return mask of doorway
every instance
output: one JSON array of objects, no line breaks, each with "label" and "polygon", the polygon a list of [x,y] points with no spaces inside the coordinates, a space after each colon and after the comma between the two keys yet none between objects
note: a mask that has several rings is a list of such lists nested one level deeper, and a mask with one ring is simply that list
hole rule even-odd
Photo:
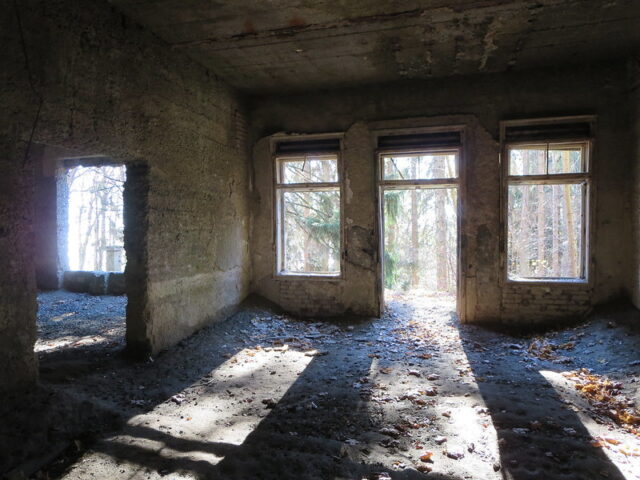
[{"label": "doorway", "polygon": [[48,210],[56,239],[39,230],[42,241],[55,242],[57,247],[48,249],[56,255],[57,261],[49,262],[55,270],[56,284],[51,288],[42,288],[38,294],[39,307],[37,316],[38,338],[35,349],[41,359],[68,356],[76,357],[80,352],[109,354],[124,348],[125,340],[127,299],[125,281],[126,252],[124,246],[124,193],[127,176],[127,167],[106,157],[56,158],[55,177],[51,177],[50,182],[55,182],[55,188],[35,192],[42,197],[41,203],[48,201],[55,204],[55,208]]},{"label": "doorway", "polygon": [[422,308],[431,307],[458,313],[459,234],[459,148],[404,151],[392,151],[379,153],[380,178],[380,195],[382,266],[382,301],[385,306],[398,302]]}]

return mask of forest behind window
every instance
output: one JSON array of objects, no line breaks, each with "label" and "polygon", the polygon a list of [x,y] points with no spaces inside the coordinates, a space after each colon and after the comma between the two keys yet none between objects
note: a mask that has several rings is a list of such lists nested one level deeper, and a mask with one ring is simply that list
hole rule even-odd
[{"label": "forest behind window", "polygon": [[68,247],[69,269],[74,270],[106,271],[123,272],[126,264],[126,258],[124,249],[123,194],[126,171],[124,166],[79,167],[68,169],[66,176],[69,190],[68,229]]},{"label": "forest behind window", "polygon": [[[457,278],[457,201],[458,151],[446,151],[388,154],[382,155],[384,236],[384,288],[394,292],[419,291],[423,293],[451,296],[456,294]],[[450,178],[452,186],[438,183]]]},{"label": "forest behind window", "polygon": [[586,144],[543,144],[511,147],[508,151],[509,167],[507,225],[508,275],[510,279],[581,279],[585,278],[584,263],[585,252],[586,202],[588,187],[588,178],[586,174]]},{"label": "forest behind window", "polygon": [[340,273],[341,225],[340,190],[338,168],[338,159],[336,155],[277,158],[278,178],[278,215],[279,243],[278,253],[279,273],[284,274],[338,275]]}]

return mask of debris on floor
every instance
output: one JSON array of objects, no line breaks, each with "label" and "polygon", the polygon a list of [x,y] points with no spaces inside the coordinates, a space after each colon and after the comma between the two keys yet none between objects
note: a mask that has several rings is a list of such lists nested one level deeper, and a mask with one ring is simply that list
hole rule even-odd
[{"label": "debris on floor", "polygon": [[[512,478],[518,480],[541,478],[586,479],[640,479],[639,439],[632,415],[637,409],[640,365],[635,364],[640,345],[640,326],[637,312],[623,309],[612,313],[596,314],[588,322],[535,337],[510,335],[459,323],[448,298],[405,299],[392,300],[382,319],[300,320],[261,304],[248,304],[230,319],[207,328],[147,363],[128,363],[110,350],[98,351],[94,358],[42,356],[42,388],[49,392],[54,403],[66,398],[70,410],[39,427],[34,421],[21,431],[10,416],[20,416],[20,407],[15,405],[11,413],[0,407],[0,421],[7,422],[12,437],[0,438],[0,463],[16,470],[52,447],[47,438],[70,448],[27,474],[51,478],[86,479],[139,478],[302,479]],[[6,446],[19,444],[27,438],[35,439],[25,453]],[[75,414],[77,405],[100,406],[81,418]],[[55,432],[60,424],[75,418],[69,431]],[[91,422],[97,426],[91,436],[80,438]],[[43,402],[40,409],[54,411],[57,406]],[[557,363],[559,355],[570,360]]]}]

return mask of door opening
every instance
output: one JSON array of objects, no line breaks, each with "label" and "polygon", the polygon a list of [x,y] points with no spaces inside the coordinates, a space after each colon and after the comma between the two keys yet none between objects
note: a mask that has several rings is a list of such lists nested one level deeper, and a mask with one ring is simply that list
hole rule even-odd
[{"label": "door opening", "polygon": [[111,354],[112,351],[124,348],[125,340],[127,298],[125,280],[126,253],[124,246],[124,192],[127,173],[126,166],[105,157],[64,158],[59,161],[55,179],[56,187],[55,195],[56,213],[56,244],[58,289],[38,292],[39,307],[37,321],[39,336],[35,349],[41,360],[63,355],[72,356],[83,352]]},{"label": "door opening", "polygon": [[382,301],[387,305],[397,301],[423,307],[433,306],[457,312],[459,256],[458,237],[458,171],[459,149],[384,153],[380,155],[380,170],[382,174],[380,185],[380,203],[382,222]]}]

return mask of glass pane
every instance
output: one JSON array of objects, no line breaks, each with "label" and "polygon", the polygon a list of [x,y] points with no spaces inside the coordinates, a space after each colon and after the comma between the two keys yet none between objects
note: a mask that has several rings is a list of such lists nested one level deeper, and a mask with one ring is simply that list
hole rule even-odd
[{"label": "glass pane", "polygon": [[299,159],[280,159],[281,173],[281,183],[289,184],[302,183],[321,183],[338,182],[338,170],[337,159],[335,156],[329,157],[313,157],[302,157]]},{"label": "glass pane", "polygon": [[455,295],[457,282],[457,188],[426,188],[423,189],[384,190],[384,284],[386,289],[392,292],[403,292],[443,297]]},{"label": "glass pane", "polygon": [[529,146],[513,148],[509,150],[509,174],[518,176],[525,175],[542,175],[546,174],[546,145],[539,146]]},{"label": "glass pane", "polygon": [[508,274],[511,279],[536,277],[543,278],[580,278],[583,254],[582,229],[584,203],[583,200],[585,184],[566,184],[564,185],[511,185],[508,190]]},{"label": "glass pane", "polygon": [[283,192],[284,239],[282,243],[284,256],[283,273],[339,274],[340,270],[340,193],[338,189],[329,191]]},{"label": "glass pane", "polygon": [[457,155],[455,152],[442,153],[406,155],[391,155],[383,156],[384,180],[409,180],[420,179],[425,180],[443,178],[453,178],[457,177]]},{"label": "glass pane", "polygon": [[583,161],[582,148],[579,146],[569,146],[563,147],[551,145],[549,151],[549,174],[576,173],[581,173],[583,170]]}]

